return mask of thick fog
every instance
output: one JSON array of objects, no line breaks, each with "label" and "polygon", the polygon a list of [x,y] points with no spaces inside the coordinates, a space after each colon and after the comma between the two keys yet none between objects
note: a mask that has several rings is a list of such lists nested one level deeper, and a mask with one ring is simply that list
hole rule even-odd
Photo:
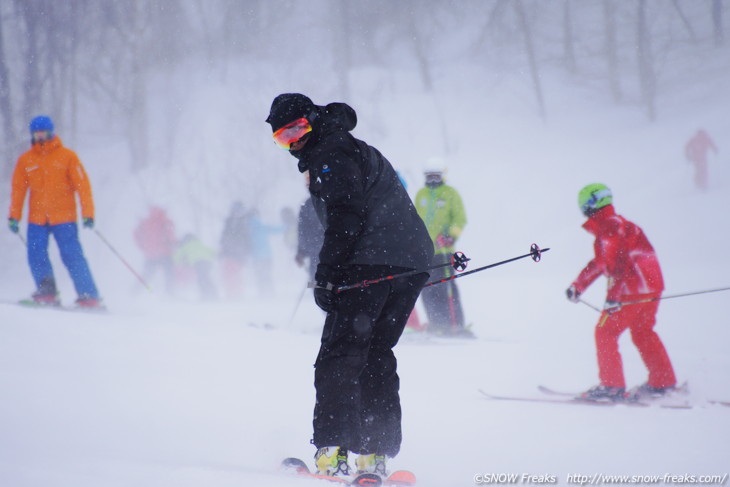
[{"label": "thick fog", "polygon": [[[438,165],[464,199],[468,221],[457,247],[471,258],[472,268],[524,254],[533,242],[551,249],[537,265],[527,259],[458,280],[467,319],[478,339],[467,344],[399,345],[403,383],[405,441],[399,467],[415,469],[427,485],[474,485],[473,474],[545,470],[560,476],[580,470],[635,474],[695,469],[698,474],[725,473],[728,439],[716,433],[728,427],[727,412],[712,407],[682,412],[621,410],[608,413],[487,404],[476,393],[477,387],[523,395],[540,383],[577,392],[597,383],[592,328],[598,313],[565,300],[565,289],[593,254],[576,201],[581,186],[600,181],[612,188],[617,211],[643,227],[661,260],[668,295],[730,286],[725,245],[730,233],[724,209],[730,180],[730,96],[730,8],[726,0],[465,0],[461,1],[221,0],[56,2],[51,0],[0,1],[0,148],[0,202],[9,205],[10,179],[17,157],[30,146],[27,122],[38,113],[52,116],[63,143],[77,152],[92,181],[98,234],[80,229],[83,248],[109,313],[98,317],[15,306],[34,291],[22,241],[9,231],[0,232],[0,298],[1,386],[20,399],[0,404],[0,448],[15,452],[0,462],[0,475],[19,485],[141,485],[150,477],[156,485],[239,485],[240,475],[265,472],[258,485],[288,485],[265,477],[282,456],[310,457],[311,369],[323,318],[304,289],[307,277],[280,233],[271,235],[273,258],[245,264],[243,298],[202,302],[195,286],[182,281],[175,296],[164,295],[161,275],[153,277],[150,292],[135,277],[145,262],[132,234],[152,204],[167,209],[179,238],[191,232],[217,252],[225,218],[235,200],[258,211],[266,225],[282,226],[282,208],[297,209],[308,194],[294,158],[274,144],[266,119],[272,99],[282,92],[301,92],[321,106],[337,100],[352,105],[359,118],[353,135],[378,148],[403,176],[412,197],[423,184],[423,169]],[[693,386],[693,399],[728,398],[726,291],[661,302],[658,328],[681,379]],[[697,188],[684,145],[699,128],[708,131],[719,150],[709,155],[709,187]],[[645,381],[645,371],[627,335],[620,342],[631,386]],[[54,243],[50,250],[63,302],[70,305],[76,297]],[[601,306],[606,285],[599,280],[584,297]],[[448,466],[432,460],[447,445]],[[220,290],[223,285],[217,263],[212,276]],[[677,445],[665,442],[668,431],[677,435]],[[585,437],[606,439],[586,447]],[[20,232],[26,232],[27,202]],[[62,395],[69,383],[74,396]]]},{"label": "thick fog", "polygon": [[[558,196],[548,187],[550,180],[572,178],[571,193],[588,180],[608,176],[612,162],[592,141],[610,144],[614,126],[597,121],[596,112],[620,114],[648,130],[679,124],[663,141],[681,159],[683,140],[701,125],[720,138],[719,116],[725,111],[718,96],[727,80],[726,9],[723,2],[497,1],[419,2],[255,1],[99,2],[82,6],[74,2],[3,2],[0,13],[2,23],[0,112],[3,120],[3,173],[7,182],[17,156],[28,147],[27,121],[40,112],[53,117],[63,142],[78,152],[90,175],[98,207],[97,224],[126,254],[135,254],[129,238],[131,228],[152,203],[170,210],[181,233],[193,232],[214,246],[233,200],[258,209],[269,220],[278,219],[281,207],[296,207],[306,194],[293,159],[273,145],[265,119],[272,98],[282,92],[303,92],[319,104],[344,100],[358,111],[359,123],[354,134],[379,148],[403,174],[413,193],[421,183],[421,171],[431,158],[440,158],[454,184],[485,174],[474,194],[465,194],[475,217],[479,208],[490,215],[483,221],[523,227],[543,220],[546,203]],[[507,211],[537,195],[518,188],[544,183],[528,214],[518,218]],[[569,153],[579,161],[571,172],[549,170]],[[20,252],[15,238],[5,233],[1,245]],[[519,150],[541,146],[539,153],[521,160]],[[511,203],[495,196],[496,189],[508,190]],[[9,184],[0,185],[3,200],[8,202]],[[598,168],[586,174],[580,171],[587,166]],[[479,197],[494,194],[488,202]]]}]

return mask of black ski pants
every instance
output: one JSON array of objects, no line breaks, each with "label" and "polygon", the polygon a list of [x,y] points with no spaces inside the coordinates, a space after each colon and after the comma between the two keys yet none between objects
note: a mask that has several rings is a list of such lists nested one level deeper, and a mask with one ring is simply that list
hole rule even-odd
[{"label": "black ski pants", "polygon": [[[424,288],[422,295],[423,304],[428,318],[428,330],[437,333],[457,333],[465,328],[465,320],[458,289],[454,280]],[[431,279],[435,280],[452,276],[455,270],[451,267],[444,267],[432,271]],[[432,265],[440,265],[449,262],[451,256],[447,254],[435,254]]]},{"label": "black ski pants", "polygon": [[[339,293],[335,310],[327,315],[323,331],[320,350],[315,365],[316,401],[313,420],[314,432],[313,443],[319,448],[326,446],[339,446],[355,453],[367,454],[372,453],[394,457],[399,451],[402,437],[401,428],[401,412],[397,363],[393,350],[399,339],[428,274],[423,273],[412,276],[399,278]],[[406,270],[385,266],[354,266],[346,273],[348,283],[377,278]]]}]

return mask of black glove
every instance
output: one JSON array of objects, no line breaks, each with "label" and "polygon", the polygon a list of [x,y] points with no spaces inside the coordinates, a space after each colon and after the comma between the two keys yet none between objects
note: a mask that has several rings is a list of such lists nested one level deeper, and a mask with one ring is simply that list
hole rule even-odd
[{"label": "black glove", "polygon": [[316,284],[314,290],[314,296],[316,304],[324,311],[328,313],[335,309],[337,302],[337,294],[333,282],[338,282],[336,278],[336,273],[332,266],[320,263],[315,274],[315,280]]},{"label": "black glove", "polygon": [[575,286],[571,285],[566,291],[566,295],[569,300],[576,303],[578,302],[580,298],[580,294],[575,287]]},{"label": "black glove", "polygon": [[607,300],[604,304],[603,310],[610,314],[620,310],[622,307],[622,303],[614,301]]},{"label": "black glove", "polygon": [[18,233],[19,231],[19,224],[18,220],[9,217],[8,221],[9,229],[14,233]]},{"label": "black glove", "polygon": [[93,229],[94,225],[94,218],[85,217],[84,219],[83,217],[83,226],[86,228]]},{"label": "black glove", "polygon": [[324,311],[328,313],[335,309],[337,302],[337,295],[334,287],[332,283],[322,283],[318,282],[314,289],[314,296],[316,304]]}]

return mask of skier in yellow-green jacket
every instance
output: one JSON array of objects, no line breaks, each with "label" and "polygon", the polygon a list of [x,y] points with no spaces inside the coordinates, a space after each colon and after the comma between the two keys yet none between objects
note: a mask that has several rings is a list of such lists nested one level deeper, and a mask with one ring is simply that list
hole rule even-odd
[{"label": "skier in yellow-green jacket", "polygon": [[178,244],[173,256],[173,260],[178,269],[183,271],[193,271],[199,288],[201,297],[205,300],[215,300],[218,296],[217,291],[210,274],[216,256],[216,252],[208,247],[193,234],[187,233]]},{"label": "skier in yellow-green jacket", "polygon": [[[434,265],[448,263],[455,250],[455,242],[460,237],[467,220],[462,200],[458,192],[452,187],[445,184],[443,171],[439,169],[430,169],[425,172],[425,186],[416,194],[415,203],[418,214],[424,221],[435,248]],[[421,295],[428,318],[428,331],[444,335],[469,336],[471,332],[466,330],[464,316],[458,290],[454,280],[441,284],[424,288]],[[453,274],[453,268],[447,266],[437,269],[430,274],[432,279],[448,277]]]}]

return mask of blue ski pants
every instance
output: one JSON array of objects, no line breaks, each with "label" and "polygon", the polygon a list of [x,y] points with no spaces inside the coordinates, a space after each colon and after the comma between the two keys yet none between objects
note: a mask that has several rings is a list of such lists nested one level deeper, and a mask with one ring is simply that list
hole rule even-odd
[{"label": "blue ski pants", "polygon": [[37,288],[41,288],[41,283],[46,279],[55,279],[48,251],[50,236],[53,235],[59,248],[61,259],[68,270],[79,297],[89,297],[98,299],[99,295],[81,246],[78,235],[78,225],[74,222],[55,225],[46,225],[28,224],[28,260],[33,278]]}]

